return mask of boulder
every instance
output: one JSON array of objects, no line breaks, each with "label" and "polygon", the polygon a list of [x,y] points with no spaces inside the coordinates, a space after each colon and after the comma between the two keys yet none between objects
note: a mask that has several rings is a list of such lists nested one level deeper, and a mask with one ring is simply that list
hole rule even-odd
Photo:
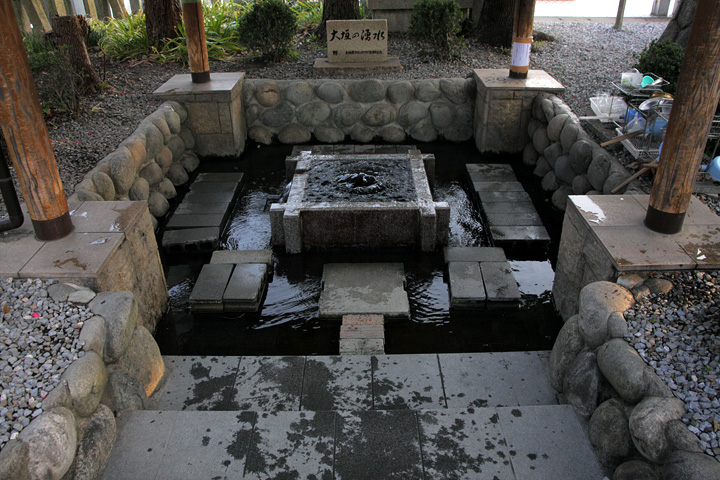
[{"label": "boulder", "polygon": [[289,124],[282,128],[278,134],[278,141],[281,143],[295,145],[309,142],[311,138],[311,132],[306,128],[297,124]]},{"label": "boulder", "polygon": [[144,387],[138,379],[125,371],[116,364],[108,367],[108,383],[103,397],[101,402],[106,405],[116,414],[124,410],[142,410],[146,408],[147,398]]},{"label": "boulder", "polygon": [[332,127],[319,126],[315,128],[314,133],[315,136],[318,141],[324,143],[338,143],[344,141],[345,135],[343,131],[337,128]]},{"label": "boulder", "polygon": [[570,149],[569,155],[571,164],[574,170],[579,173],[586,173],[593,158],[593,146],[588,140],[579,140],[574,143]]},{"label": "boulder", "polygon": [[548,374],[552,387],[557,391],[561,392],[563,388],[563,381],[570,366],[578,354],[582,351],[584,344],[578,328],[578,315],[573,315],[562,327],[556,339],[551,352],[548,365]]},{"label": "boulder", "polygon": [[399,143],[405,141],[406,135],[404,129],[396,125],[389,125],[382,128],[379,133],[383,140],[389,143]]},{"label": "boulder", "polygon": [[161,132],[163,139],[163,146],[171,139],[172,134],[164,114],[160,111],[156,110],[157,111],[146,117],[145,121],[149,121],[151,123]]},{"label": "boulder", "polygon": [[703,453],[703,452],[699,445],[699,441],[696,435],[689,431],[688,427],[680,420],[669,420],[665,426],[665,436],[671,449],[697,453]]},{"label": "boulder", "polygon": [[153,186],[157,184],[164,178],[162,170],[160,166],[155,162],[151,161],[141,169],[139,173],[139,177],[144,178],[148,182],[149,186]]},{"label": "boulder", "polygon": [[130,292],[100,292],[89,305],[89,310],[105,319],[107,330],[104,361],[108,363],[113,363],[119,360],[129,346],[138,320],[138,306],[134,295]]},{"label": "boulder", "polygon": [[326,102],[310,102],[298,107],[296,113],[298,122],[305,126],[316,126],[320,125],[328,119],[333,112],[330,107]]},{"label": "boulder", "polygon": [[342,85],[336,82],[328,81],[319,85],[317,89],[317,93],[318,97],[327,102],[331,104],[336,104],[340,103],[344,100],[345,96],[345,90]]},{"label": "boulder", "polygon": [[543,150],[543,155],[551,166],[554,170],[557,159],[562,155],[562,147],[560,143],[556,142],[551,144]]},{"label": "boulder", "polygon": [[107,329],[104,318],[100,316],[94,316],[85,321],[79,336],[79,340],[83,346],[83,351],[88,352],[92,351],[99,355],[101,359],[104,355],[105,345],[107,333]]},{"label": "boulder", "polygon": [[616,283],[624,287],[624,288],[631,289],[640,284],[644,281],[644,278],[637,274],[631,273],[629,274],[622,274],[617,278]]},{"label": "boulder", "polygon": [[466,84],[465,79],[459,78],[453,78],[449,79],[439,79],[439,86],[441,91],[450,102],[457,104],[461,104],[467,102]]},{"label": "boulder", "polygon": [[452,105],[444,102],[435,102],[430,105],[429,109],[432,121],[434,126],[439,129],[449,126],[453,122],[454,116],[454,109]]},{"label": "boulder", "polygon": [[579,328],[585,342],[589,346],[594,349],[603,344],[607,337],[607,322],[611,312],[623,312],[632,306],[634,302],[634,298],[630,292],[623,287],[612,282],[602,281],[586,285],[580,292],[579,305]]},{"label": "boulder", "polygon": [[628,333],[628,326],[623,314],[620,312],[613,312],[608,316],[607,327],[608,331],[607,336],[608,339],[616,338],[621,339],[625,337]]},{"label": "boulder", "polygon": [[90,351],[70,364],[61,377],[67,382],[70,393],[72,406],[75,411],[81,417],[88,417],[94,412],[98,405],[103,394],[107,378],[104,364],[102,359],[97,353]]},{"label": "boulder", "polygon": [[673,283],[669,280],[658,278],[649,278],[642,283],[649,289],[652,294],[659,295],[663,295],[669,293],[673,288]]},{"label": "boulder", "polygon": [[146,158],[153,158],[165,144],[164,138],[162,132],[151,122],[143,120],[137,130],[141,131],[145,138],[146,150]]},{"label": "boulder", "polygon": [[398,81],[389,85],[387,91],[387,97],[390,102],[400,105],[411,101],[414,97],[414,87],[410,81]]},{"label": "boulder", "polygon": [[267,129],[263,127],[259,127],[251,127],[248,131],[248,137],[252,140],[258,143],[265,145],[270,145],[272,142],[273,134]]},{"label": "boulder", "polygon": [[89,419],[85,426],[81,437],[78,442],[73,480],[93,480],[97,478],[114,444],[117,431],[114,414],[107,406],[100,404],[98,409]]},{"label": "boulder", "polygon": [[572,189],[569,187],[561,185],[552,195],[551,200],[553,207],[561,211],[565,211],[567,203],[568,196],[572,194]]},{"label": "boulder", "polygon": [[114,183],[110,176],[103,172],[95,172],[92,176],[93,182],[98,193],[103,199],[107,201],[111,201],[115,200],[115,195],[116,193]]},{"label": "boulder", "polygon": [[668,456],[663,468],[663,480],[701,480],[720,479],[720,462],[706,454],[681,451],[672,451]]},{"label": "boulder", "polygon": [[295,110],[289,102],[281,102],[275,106],[264,111],[260,116],[260,118],[263,124],[269,127],[280,127],[291,122],[295,113]]},{"label": "boulder", "polygon": [[589,181],[586,175],[582,174],[583,175],[577,175],[573,178],[572,185],[572,190],[574,195],[584,195],[591,190],[592,190],[592,186]]},{"label": "boulder", "polygon": [[280,99],[280,91],[278,83],[275,81],[268,81],[256,85],[255,92],[255,97],[260,104],[266,107],[271,107],[277,104]]},{"label": "boulder", "polygon": [[549,98],[545,98],[540,103],[544,117],[544,122],[549,124],[550,121],[554,118],[555,114],[553,102]]},{"label": "boulder", "polygon": [[176,188],[185,184],[189,181],[189,177],[187,172],[180,162],[173,162],[167,172],[166,179],[170,181]]},{"label": "boulder", "polygon": [[368,143],[372,141],[375,136],[374,130],[364,125],[356,125],[350,132],[350,137],[354,140],[360,143]]},{"label": "boulder", "polygon": [[415,97],[421,102],[425,102],[429,103],[439,99],[442,94],[438,86],[438,82],[433,80],[419,80],[414,82],[415,88]]},{"label": "boulder", "polygon": [[290,102],[297,106],[310,102],[316,98],[313,88],[307,82],[301,81],[300,81],[289,84],[285,90],[285,98]]},{"label": "boulder", "polygon": [[553,117],[548,124],[547,128],[548,132],[548,136],[552,142],[560,142],[560,135],[566,122],[569,117],[567,114],[561,114]]},{"label": "boulder", "polygon": [[532,143],[527,143],[523,150],[523,165],[530,167],[534,167],[537,163],[538,158],[539,156],[537,151],[533,147]]},{"label": "boulder", "polygon": [[550,170],[543,178],[541,182],[541,185],[544,191],[549,192],[553,192],[559,188],[559,184],[556,176],[554,171]]},{"label": "boulder", "polygon": [[164,176],[166,174],[173,160],[173,156],[171,151],[166,145],[160,151],[154,158],[155,162],[159,165]]},{"label": "boulder", "polygon": [[195,140],[194,136],[189,128],[183,125],[179,134],[177,135],[184,141],[186,149],[193,149],[195,145]]},{"label": "boulder", "polygon": [[180,162],[185,170],[189,173],[193,172],[200,166],[200,161],[196,154],[192,152],[186,151],[186,153],[181,157]]},{"label": "boulder", "polygon": [[665,426],[670,420],[680,419],[685,412],[684,403],[678,398],[647,397],[634,407],[629,419],[630,431],[635,445],[639,452],[647,459],[656,463],[662,463],[670,451],[670,446],[665,435]]},{"label": "boulder", "polygon": [[601,380],[600,372],[597,366],[596,355],[592,352],[587,351],[579,353],[570,365],[563,381],[563,391],[567,400],[576,410],[581,415],[587,418],[594,412],[597,406],[599,392]]},{"label": "boulder", "polygon": [[579,139],[580,129],[579,125],[570,122],[566,122],[562,130],[560,137],[560,141],[562,145],[563,149],[563,153],[569,154],[570,150],[574,143]]},{"label": "boulder", "polygon": [[633,347],[624,340],[619,338],[615,338],[600,346],[597,353],[598,366],[607,380],[626,402],[634,404],[642,399],[646,390],[647,380],[645,376],[645,363]]},{"label": "boulder", "polygon": [[361,103],[371,103],[378,102],[384,99],[386,94],[386,88],[384,83],[375,79],[369,79],[365,80],[361,80],[350,83],[348,89],[348,93],[352,100]]},{"label": "boulder", "polygon": [[136,326],[130,345],[117,364],[129,374],[138,379],[143,386],[146,394],[148,397],[154,392],[164,373],[165,369],[163,360],[159,349],[153,337],[145,327],[141,326]]},{"label": "boulder", "polygon": [[[151,193],[157,192],[164,197],[169,200],[174,198],[177,196],[177,192],[173,183],[169,178],[164,178],[161,182],[154,186]],[[153,200],[149,199],[149,203]]]},{"label": "boulder", "polygon": [[351,127],[359,121],[364,111],[362,106],[357,104],[343,104],[335,107],[333,110],[333,117],[335,124],[339,127]]},{"label": "boulder", "polygon": [[543,125],[542,123],[535,118],[531,117],[528,122],[528,127],[527,134],[528,132],[528,137],[532,139],[535,132],[539,127]]},{"label": "boulder", "polygon": [[572,168],[569,157],[566,155],[561,155],[556,161],[554,168],[557,177],[559,181],[568,186],[572,185],[572,183],[576,175],[576,173]]},{"label": "boulder", "polygon": [[612,163],[611,159],[608,154],[604,153],[605,154],[594,154],[588,169],[587,175],[588,179],[595,190],[602,191],[610,171],[610,167]]},{"label": "boulder", "polygon": [[119,148],[109,155],[109,160],[110,176],[113,181],[116,194],[121,195],[126,195],[133,183],[136,177],[136,166],[134,158],[126,148]]},{"label": "boulder", "polygon": [[542,179],[546,174],[552,170],[552,168],[547,160],[544,156],[540,156],[538,159],[534,169],[533,174]]},{"label": "boulder", "polygon": [[397,114],[396,108],[388,104],[374,104],[363,114],[362,119],[365,124],[369,126],[383,126],[395,121]]},{"label": "boulder", "polygon": [[0,451],[0,480],[30,480],[27,467],[29,455],[29,448],[28,443],[15,439],[8,441]]},{"label": "boulder", "polygon": [[615,470],[613,476],[613,480],[660,480],[654,465],[642,460],[630,460],[619,465]]},{"label": "boulder", "polygon": [[146,141],[145,136],[141,134],[134,133],[119,144],[120,146],[126,148],[134,160],[136,169],[141,165],[145,163],[147,159]]},{"label": "boulder", "polygon": [[604,463],[613,464],[620,460],[629,456],[635,449],[630,434],[627,417],[624,405],[619,400],[611,399],[599,405],[590,417],[588,435],[591,442]]},{"label": "boulder", "polygon": [[437,131],[434,127],[429,119],[425,119],[418,123],[413,126],[410,130],[410,136],[415,140],[421,142],[431,142],[436,140],[438,135]]},{"label": "boulder", "polygon": [[77,445],[77,433],[74,415],[69,409],[62,407],[57,407],[45,412],[31,422],[28,427],[20,433],[19,439],[28,445],[28,471],[30,479],[60,480],[69,469],[73,461]]},{"label": "boulder", "polygon": [[547,135],[547,128],[544,126],[540,126],[534,133],[532,138],[532,142],[534,147],[537,152],[543,152],[550,145],[550,141]]},{"label": "boulder", "polygon": [[409,126],[414,125],[426,118],[430,114],[426,106],[419,102],[414,101],[407,103],[400,108],[398,114],[398,123],[403,126]]},{"label": "boulder", "polygon": [[171,151],[172,155],[173,161],[179,160],[184,153],[186,149],[185,141],[178,135],[174,135],[168,143],[167,148]]}]

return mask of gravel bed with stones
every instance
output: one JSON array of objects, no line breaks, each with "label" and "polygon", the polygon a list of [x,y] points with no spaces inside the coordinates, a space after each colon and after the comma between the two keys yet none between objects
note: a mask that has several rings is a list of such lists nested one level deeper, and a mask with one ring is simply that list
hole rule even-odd
[{"label": "gravel bed with stones", "polygon": [[85,320],[93,316],[84,305],[54,301],[46,288],[56,282],[28,279],[19,280],[3,279],[0,283],[0,449],[28,425],[31,420],[42,413],[42,400],[59,382],[60,376],[71,363],[82,355],[78,339],[81,328]]},{"label": "gravel bed with stones", "polygon": [[685,402],[687,412],[682,420],[699,439],[699,445],[707,453],[720,459],[720,448],[718,432],[720,428],[720,399],[717,394],[720,389],[720,274],[716,272],[683,272],[661,276],[674,284],[673,290],[663,295],[651,295],[637,303],[624,314],[629,326],[628,339],[641,356],[667,384],[676,396]]}]

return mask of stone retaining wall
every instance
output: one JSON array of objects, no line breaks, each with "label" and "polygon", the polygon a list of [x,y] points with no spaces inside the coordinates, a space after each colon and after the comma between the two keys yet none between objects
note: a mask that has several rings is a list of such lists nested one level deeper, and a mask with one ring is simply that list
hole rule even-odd
[{"label": "stone retaining wall", "polygon": [[[602,281],[588,284],[580,292],[579,313],[568,320],[562,328],[553,347],[549,362],[548,373],[552,385],[566,402],[572,404],[578,413],[589,420],[588,434],[600,461],[610,471],[614,471],[613,480],[660,480],[699,480],[720,477],[720,463],[702,452],[697,439],[680,419],[685,412],[684,404],[655,373],[624,338],[629,330],[623,315],[635,302],[633,295],[627,288],[612,282]],[[657,281],[645,283],[652,293],[665,293],[670,286]]]},{"label": "stone retaining wall", "polygon": [[[533,99],[532,116],[528,125],[529,142],[525,146],[523,152],[523,162],[526,166],[534,169],[533,173],[542,179],[542,188],[551,195],[553,205],[561,211],[565,210],[568,195],[589,195],[608,194],[630,176],[629,172],[618,162],[616,158],[601,147],[582,128],[580,121],[565,102],[557,96],[541,92]],[[635,181],[617,193],[643,193]]]},{"label": "stone retaining wall", "polygon": [[276,140],[284,144],[300,144],[315,141],[319,143],[338,143],[349,139],[354,142],[367,143],[377,139],[392,143],[402,143],[411,139],[420,142],[431,142],[441,138],[455,143],[472,139],[474,101],[476,90],[473,78],[441,79],[403,81],[357,80],[243,80],[243,102],[249,138],[261,144],[269,144]]},{"label": "stone retaining wall", "polygon": [[96,165],[75,188],[73,195],[69,197],[68,201],[110,201],[121,200],[146,201],[154,220],[154,226],[157,227],[157,219],[163,217],[169,210],[169,200],[176,196],[176,187],[188,182],[190,173],[199,166],[199,160],[193,151],[195,144],[193,133],[184,124],[188,115],[187,109],[177,102],[167,100],[157,110],[144,119],[133,133],[119,145],[117,149],[99,161]]},{"label": "stone retaining wall", "polygon": [[[43,413],[29,423],[17,438],[7,443],[0,453],[0,479],[25,480],[58,480],[62,479],[89,480],[96,478],[113,446],[117,432],[115,416],[122,410],[146,409],[149,396],[156,390],[165,372],[163,360],[159,349],[150,332],[140,324],[136,299],[131,292],[104,292],[96,295],[89,303],[89,308],[96,316],[85,322],[80,334],[84,355],[72,363],[61,376],[60,382],[42,402]],[[56,283],[49,291],[56,300],[64,295],[65,300],[77,287]]]}]

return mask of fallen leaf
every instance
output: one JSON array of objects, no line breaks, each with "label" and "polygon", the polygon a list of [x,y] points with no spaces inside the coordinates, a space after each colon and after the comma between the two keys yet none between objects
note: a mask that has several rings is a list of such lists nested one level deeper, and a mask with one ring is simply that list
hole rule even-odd
[{"label": "fallen leaf", "polygon": [[7,306],[9,305],[3,304],[3,313],[6,314],[10,312],[10,308]]}]

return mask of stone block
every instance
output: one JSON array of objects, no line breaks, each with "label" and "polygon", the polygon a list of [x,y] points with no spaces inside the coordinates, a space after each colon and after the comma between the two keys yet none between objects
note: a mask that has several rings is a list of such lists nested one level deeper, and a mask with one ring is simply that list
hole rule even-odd
[{"label": "stone block", "polygon": [[488,307],[505,305],[510,304],[517,304],[521,297],[520,292],[510,266],[509,262],[481,262],[480,266],[487,296]]},{"label": "stone block", "polygon": [[481,268],[479,262],[450,262],[448,265],[449,279],[450,307],[456,309],[481,309],[485,308],[486,295]]},{"label": "stone block", "polygon": [[233,271],[234,265],[230,264],[206,264],[203,267],[190,295],[189,300],[192,310],[196,312],[223,312],[223,294]]},{"label": "stone block", "polygon": [[219,229],[214,227],[209,227],[205,228],[196,228],[166,231],[163,236],[162,245],[168,253],[177,253],[207,251],[214,251],[219,245]]},{"label": "stone block", "polygon": [[388,34],[387,21],[383,19],[365,19],[361,20],[327,20],[327,50],[329,63],[350,63],[383,62],[387,60],[387,50]]},{"label": "stone block", "polygon": [[445,263],[454,262],[503,262],[507,261],[503,248],[493,247],[446,247],[444,250]]},{"label": "stone block", "polygon": [[261,305],[263,296],[266,288],[267,270],[267,264],[246,263],[236,265],[224,291],[222,296],[223,308],[225,312],[258,311]]}]

